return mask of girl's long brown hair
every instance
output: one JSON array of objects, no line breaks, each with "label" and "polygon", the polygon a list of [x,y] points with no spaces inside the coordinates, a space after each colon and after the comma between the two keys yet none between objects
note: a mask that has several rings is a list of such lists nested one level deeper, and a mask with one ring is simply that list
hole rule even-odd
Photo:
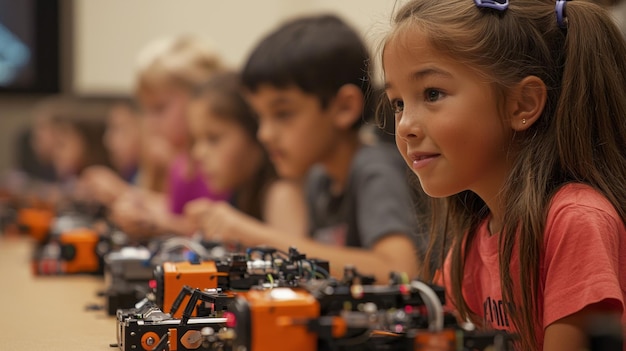
[{"label": "girl's long brown hair", "polygon": [[263,152],[263,159],[260,166],[252,178],[235,191],[234,198],[235,206],[243,212],[258,219],[263,220],[263,203],[269,186],[279,178],[265,150],[257,139],[258,121],[255,114],[243,96],[240,78],[238,74],[230,72],[221,72],[216,74],[196,92],[196,98],[201,99],[206,103],[206,107],[215,115],[238,124]]},{"label": "girl's long brown hair", "polygon": [[[394,19],[395,27],[387,42],[403,33],[417,28],[428,35],[433,47],[481,73],[492,85],[503,103],[509,88],[530,74],[541,78],[547,87],[548,97],[542,116],[527,131],[517,134],[511,142],[513,166],[502,192],[506,202],[504,226],[499,238],[500,252],[499,260],[501,284],[505,306],[518,306],[507,310],[521,338],[520,345],[523,350],[538,350],[535,326],[540,324],[542,306],[538,304],[540,262],[543,252],[544,229],[549,203],[556,191],[566,183],[577,182],[588,184],[607,197],[626,223],[626,53],[626,48],[621,34],[601,7],[584,1],[568,1],[566,7],[567,29],[557,26],[554,0],[510,0],[510,7],[504,12],[476,7],[473,0],[413,0],[400,9]],[[484,202],[474,192],[466,191],[444,199],[435,199],[432,205],[431,248],[443,237],[451,251],[451,292],[461,316],[479,322],[462,297],[464,262],[478,226],[490,213]],[[520,275],[510,275],[511,260],[517,247],[520,269]],[[519,293],[513,291],[514,281],[516,286],[526,287]]]}]

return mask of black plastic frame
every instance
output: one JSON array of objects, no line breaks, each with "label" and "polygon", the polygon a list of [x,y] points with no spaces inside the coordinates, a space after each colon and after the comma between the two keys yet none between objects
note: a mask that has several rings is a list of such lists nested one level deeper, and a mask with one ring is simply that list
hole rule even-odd
[{"label": "black plastic frame", "polygon": [[36,79],[30,86],[16,87],[0,87],[0,94],[11,93],[56,93],[60,92],[61,84],[61,17],[60,0],[34,0],[34,17],[33,22],[35,26],[34,32],[35,38],[35,75]]}]

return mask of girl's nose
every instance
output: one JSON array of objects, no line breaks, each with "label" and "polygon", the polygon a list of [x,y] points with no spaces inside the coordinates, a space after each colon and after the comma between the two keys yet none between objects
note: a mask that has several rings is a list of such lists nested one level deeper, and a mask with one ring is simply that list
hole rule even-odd
[{"label": "girl's nose", "polygon": [[397,138],[398,137],[406,141],[420,139],[424,137],[423,129],[421,125],[420,120],[417,113],[405,107],[404,111],[403,111],[401,116],[396,117],[396,121],[395,125]]},{"label": "girl's nose", "polygon": [[272,128],[269,122],[260,120],[257,132],[257,138],[262,144],[266,144],[271,141],[272,137]]}]

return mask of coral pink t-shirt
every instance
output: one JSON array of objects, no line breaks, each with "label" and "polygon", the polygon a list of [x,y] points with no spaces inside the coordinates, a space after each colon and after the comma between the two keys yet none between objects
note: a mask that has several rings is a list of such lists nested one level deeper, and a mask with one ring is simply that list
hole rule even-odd
[{"label": "coral pink t-shirt", "polygon": [[[612,308],[622,312],[622,323],[626,322],[623,305],[626,300],[626,228],[612,204],[602,195],[587,185],[579,184],[568,184],[560,189],[553,198],[548,213],[544,239],[544,253],[540,263],[540,290],[538,298],[541,323],[536,326],[538,345],[543,345],[543,330],[555,321],[578,312],[587,306],[598,302],[609,303]],[[483,318],[484,325],[500,330],[515,332],[503,306],[498,263],[498,235],[490,235],[486,219],[479,227],[466,261],[463,285],[463,294],[470,310]],[[517,278],[520,269],[518,259],[517,248],[515,248],[511,265],[511,275],[518,295],[520,287]],[[450,259],[445,262],[445,285],[450,287],[449,280]]]}]

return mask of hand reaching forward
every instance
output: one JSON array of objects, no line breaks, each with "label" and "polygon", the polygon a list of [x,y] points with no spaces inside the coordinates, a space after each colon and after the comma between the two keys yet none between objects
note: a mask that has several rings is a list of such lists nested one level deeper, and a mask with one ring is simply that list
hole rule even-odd
[{"label": "hand reaching forward", "polygon": [[247,216],[224,201],[213,201],[206,199],[198,199],[187,204],[184,209],[185,216],[193,222],[197,228],[204,232],[204,237],[208,239],[233,241],[244,239],[239,237],[242,234],[238,230],[239,225],[247,220]]},{"label": "hand reaching forward", "polygon": [[157,216],[152,213],[145,197],[141,192],[135,191],[129,191],[117,198],[110,209],[110,219],[121,229],[132,237],[138,238],[149,237],[155,234],[157,223]]}]

